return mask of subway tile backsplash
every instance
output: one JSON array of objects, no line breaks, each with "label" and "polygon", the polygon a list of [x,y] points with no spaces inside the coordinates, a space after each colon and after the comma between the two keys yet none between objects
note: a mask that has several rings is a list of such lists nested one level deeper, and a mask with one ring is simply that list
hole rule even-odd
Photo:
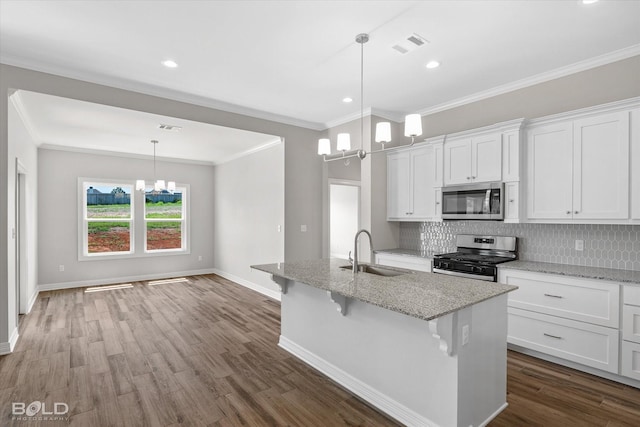
[{"label": "subway tile backsplash", "polygon": [[[400,223],[400,248],[413,250],[432,251],[439,253],[455,251],[455,235],[460,234],[478,234],[514,236],[518,237],[518,255],[521,260],[632,270],[640,271],[640,225],[593,225],[571,224],[512,224],[488,221],[447,221],[443,222]],[[575,240],[584,240],[584,251],[575,251]]]}]

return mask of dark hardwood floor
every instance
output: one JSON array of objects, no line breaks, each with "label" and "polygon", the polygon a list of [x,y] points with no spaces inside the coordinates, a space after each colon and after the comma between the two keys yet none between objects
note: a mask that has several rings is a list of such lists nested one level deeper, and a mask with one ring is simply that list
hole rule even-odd
[{"label": "dark hardwood floor", "polygon": [[[150,286],[145,282],[134,283],[134,288],[91,293],[78,289],[41,293],[32,312],[20,324],[21,337],[13,354],[0,357],[0,426],[175,426],[179,425],[236,426],[396,426],[395,422],[367,405],[277,346],[280,324],[280,308],[278,303],[215,275],[189,277],[186,282]],[[508,367],[508,407],[490,426],[605,426],[640,425],[640,390],[618,384],[522,355],[510,352]],[[12,402],[43,401],[48,412],[56,402],[68,403],[70,412],[57,421],[12,419]]]}]

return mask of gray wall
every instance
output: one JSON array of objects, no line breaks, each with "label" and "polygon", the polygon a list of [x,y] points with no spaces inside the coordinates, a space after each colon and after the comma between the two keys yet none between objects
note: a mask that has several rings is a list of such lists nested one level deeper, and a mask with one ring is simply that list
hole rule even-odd
[{"label": "gray wall", "polygon": [[423,116],[423,125],[424,137],[437,136],[493,124],[511,119],[524,118],[530,119],[634,97],[640,95],[640,55],[539,84],[433,114]]},{"label": "gray wall", "polygon": [[[251,286],[256,285],[265,289],[274,297],[279,297],[279,287],[264,273],[250,269],[249,265],[284,262],[284,143],[274,147],[254,153],[231,162],[215,166],[212,186],[214,202],[214,210],[211,219],[214,225],[213,248],[215,270],[229,279]],[[282,227],[279,233],[278,226]]]},{"label": "gray wall", "polygon": [[[317,258],[321,256],[322,246],[322,165],[317,156],[317,142],[320,132],[299,127],[222,111],[206,107],[86,82],[6,65],[0,63],[0,96],[4,101],[0,102],[0,176],[7,190],[0,199],[0,343],[7,342],[10,334],[15,330],[15,323],[9,319],[10,304],[13,304],[7,285],[15,267],[9,256],[14,249],[14,243],[10,236],[9,212],[14,210],[14,199],[13,182],[7,178],[15,175],[13,161],[9,162],[9,145],[19,143],[8,138],[8,97],[13,89],[21,89],[162,115],[280,136],[285,138],[284,186],[285,190],[285,260]],[[307,224],[307,233],[300,232],[300,224]]]},{"label": "gray wall", "polygon": [[[79,218],[77,186],[78,178],[117,179],[131,180],[133,185],[141,173],[149,170],[152,160],[39,149],[38,186],[38,239],[39,285],[73,284],[85,282],[96,283],[101,281],[118,282],[117,278],[124,278],[176,272],[210,270],[214,267],[213,252],[213,199],[211,190],[213,181],[213,166],[157,161],[158,171],[180,184],[189,184],[190,226],[190,254],[151,256],[121,259],[78,260],[78,228]],[[65,270],[60,273],[58,265],[65,265]],[[202,261],[198,261],[198,256],[202,256]]]}]

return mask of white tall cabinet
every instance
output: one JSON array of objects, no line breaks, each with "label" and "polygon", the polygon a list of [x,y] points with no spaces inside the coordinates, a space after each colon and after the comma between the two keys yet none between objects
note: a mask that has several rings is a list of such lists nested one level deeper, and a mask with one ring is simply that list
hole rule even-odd
[{"label": "white tall cabinet", "polygon": [[527,166],[528,172],[527,195],[527,217],[531,220],[569,220],[573,222],[582,222],[628,220],[630,216],[630,110],[599,113],[592,113],[578,116],[532,123],[527,129]]}]

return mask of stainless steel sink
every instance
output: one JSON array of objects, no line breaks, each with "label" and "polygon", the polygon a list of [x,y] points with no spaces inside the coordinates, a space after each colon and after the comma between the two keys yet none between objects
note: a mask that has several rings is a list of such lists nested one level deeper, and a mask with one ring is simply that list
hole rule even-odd
[{"label": "stainless steel sink", "polygon": [[[373,265],[358,265],[358,273],[367,273],[380,276],[388,277],[392,277],[411,273],[410,270],[397,269],[393,269],[381,267]],[[339,267],[344,270],[353,270],[353,266],[351,265]]]}]

